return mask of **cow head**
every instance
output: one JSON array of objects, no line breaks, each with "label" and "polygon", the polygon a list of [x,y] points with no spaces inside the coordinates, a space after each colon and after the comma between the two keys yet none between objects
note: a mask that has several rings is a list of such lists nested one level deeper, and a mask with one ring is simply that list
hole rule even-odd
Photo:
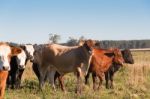
[{"label": "cow head", "polygon": [[123,56],[122,55],[121,50],[120,50],[116,48],[117,49],[114,49],[113,53],[114,51],[114,61],[113,59],[114,63],[115,63],[122,66],[124,62]]},{"label": "cow head", "polygon": [[113,63],[119,65],[121,65],[122,66],[124,62],[123,56],[122,55],[121,50],[120,50],[116,48],[112,48],[108,50],[111,51],[109,53],[105,53],[105,55],[112,57],[113,57]]},{"label": "cow head", "polygon": [[15,56],[19,54],[20,52],[21,54],[21,49],[16,47],[10,47],[8,44],[4,43],[0,43],[0,70],[10,70],[10,60],[12,56]]},{"label": "cow head", "polygon": [[87,49],[89,53],[92,54],[92,49],[95,47],[96,41],[92,40],[86,40],[83,44],[83,45],[86,49],[86,51]]},{"label": "cow head", "polygon": [[122,50],[121,52],[124,59],[125,63],[134,64],[134,60],[130,50],[128,49],[124,49],[126,50]]},{"label": "cow head", "polygon": [[26,55],[25,51],[23,50],[22,49],[21,54],[20,52],[17,56],[17,60],[18,68],[20,69],[24,69],[25,68],[26,58],[27,58]]},{"label": "cow head", "polygon": [[34,49],[33,45],[29,44],[25,44],[27,45],[21,45],[21,48],[23,48],[27,56],[27,59],[31,60],[32,61],[33,61],[33,57]]}]

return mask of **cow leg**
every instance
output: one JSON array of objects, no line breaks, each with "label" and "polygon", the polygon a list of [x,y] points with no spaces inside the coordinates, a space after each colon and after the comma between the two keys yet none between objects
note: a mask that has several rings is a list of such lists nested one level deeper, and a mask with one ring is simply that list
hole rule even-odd
[{"label": "cow leg", "polygon": [[11,82],[11,78],[10,73],[7,78],[6,84],[8,85],[5,87],[10,88]]},{"label": "cow leg", "polygon": [[82,80],[81,75],[82,77],[81,68],[79,66],[77,69],[77,87],[76,92],[77,94],[81,94],[82,91],[81,88],[82,90],[81,86],[82,88],[81,82],[82,84]]},{"label": "cow leg", "polygon": [[38,79],[39,81],[40,79],[40,72],[38,68],[38,64],[34,63],[32,64],[32,68],[34,72]]},{"label": "cow leg", "polygon": [[105,84],[106,89],[109,89],[109,83],[108,85],[109,79],[109,71],[107,71],[106,73],[105,71],[105,76],[106,86]]},{"label": "cow leg", "polygon": [[85,84],[89,84],[89,81],[88,81],[90,73],[88,72],[86,76],[85,77]]},{"label": "cow leg", "polygon": [[15,79],[16,77],[16,79],[14,84],[15,88],[19,88],[19,68],[16,72]]},{"label": "cow leg", "polygon": [[93,72],[92,74],[93,84],[93,90],[96,90],[96,73]]},{"label": "cow leg", "polygon": [[45,82],[44,81],[47,71],[47,68],[42,68],[41,67],[40,72],[39,84],[39,88],[42,89],[44,85]]},{"label": "cow leg", "polygon": [[55,72],[57,71],[53,70],[50,70],[48,73],[49,82],[51,83],[52,87],[54,90],[55,92],[56,90],[54,80]]},{"label": "cow leg", "polygon": [[0,99],[3,99],[5,91],[6,85],[5,81],[2,81],[0,87]]},{"label": "cow leg", "polygon": [[54,76],[54,82],[56,85],[56,79],[59,78],[60,74],[56,71],[55,75]]},{"label": "cow leg", "polygon": [[44,84],[48,79],[49,71],[47,70],[44,80]]},{"label": "cow leg", "polygon": [[[33,63],[32,66],[32,68],[40,83],[40,72],[38,66],[40,66],[36,63]],[[45,74],[44,82],[42,83],[45,83],[46,82],[48,73]]]},{"label": "cow leg", "polygon": [[99,84],[98,88],[100,91],[102,83],[103,79],[103,75],[101,74],[102,75],[98,75],[99,79]]},{"label": "cow leg", "polygon": [[11,75],[11,89],[14,89],[15,88],[16,78],[16,73],[15,73]]},{"label": "cow leg", "polygon": [[63,78],[64,75],[60,75],[59,78],[59,82],[61,86],[62,91],[66,92],[64,85],[64,78],[63,80],[64,76]]},{"label": "cow leg", "polygon": [[0,74],[0,99],[4,99],[4,95],[6,86],[6,82],[8,75],[8,71],[1,71]]},{"label": "cow leg", "polygon": [[17,72],[17,76],[16,85],[15,83],[16,88],[20,88],[21,86],[21,80],[24,70],[25,69],[22,69]]},{"label": "cow leg", "polygon": [[42,89],[44,85],[44,81],[43,76],[40,76],[39,83],[39,88]]},{"label": "cow leg", "polygon": [[54,78],[54,82],[56,85],[56,79],[58,78],[59,79],[59,83],[62,90],[62,91],[66,92],[64,84],[64,81],[63,76],[65,75],[61,75],[56,71]]},{"label": "cow leg", "polygon": [[110,88],[113,89],[114,88],[113,79],[114,74],[113,74],[111,75],[110,76]]}]

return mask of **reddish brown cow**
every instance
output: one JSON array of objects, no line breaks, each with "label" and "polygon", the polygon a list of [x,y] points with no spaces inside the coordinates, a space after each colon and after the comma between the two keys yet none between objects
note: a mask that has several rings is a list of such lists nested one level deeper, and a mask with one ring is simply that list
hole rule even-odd
[{"label": "reddish brown cow", "polygon": [[[106,87],[107,89],[112,88],[114,88],[113,83],[113,78],[115,73],[119,70],[121,66],[116,64],[112,64],[109,68],[105,73]],[[125,62],[125,63],[130,64],[134,64],[134,60],[131,52],[129,49],[123,49],[125,50],[121,50],[122,55]]]},{"label": "reddish brown cow", "polygon": [[14,47],[10,47],[7,43],[0,42],[0,99],[3,99],[6,85],[6,81],[8,74],[8,70],[10,70],[10,59],[11,57],[16,55],[20,53],[21,53],[21,49],[19,48]]},{"label": "reddish brown cow", "polygon": [[89,78],[89,74],[92,73],[93,81],[93,88],[94,90],[98,89],[96,87],[96,79],[97,75],[98,77],[100,81],[99,80],[99,84],[98,88],[100,88],[100,86],[101,86],[104,74],[109,68],[114,61],[117,64],[122,65],[124,61],[123,57],[122,56],[121,51],[118,49],[112,49],[108,50],[104,49],[96,49],[96,47],[93,51],[93,54],[89,70],[87,76],[85,78],[85,83],[87,83],[87,79]]}]

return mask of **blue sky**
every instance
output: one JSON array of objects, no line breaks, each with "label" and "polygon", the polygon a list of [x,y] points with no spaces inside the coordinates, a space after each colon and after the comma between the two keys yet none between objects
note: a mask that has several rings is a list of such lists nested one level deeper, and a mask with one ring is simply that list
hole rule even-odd
[{"label": "blue sky", "polygon": [[61,35],[61,41],[59,42],[64,42],[68,40],[68,37],[72,37],[77,38],[81,36],[88,38],[100,40],[120,40],[143,39],[150,39],[150,0],[0,0],[0,41],[10,41],[20,43],[48,43],[48,34],[53,33]]}]

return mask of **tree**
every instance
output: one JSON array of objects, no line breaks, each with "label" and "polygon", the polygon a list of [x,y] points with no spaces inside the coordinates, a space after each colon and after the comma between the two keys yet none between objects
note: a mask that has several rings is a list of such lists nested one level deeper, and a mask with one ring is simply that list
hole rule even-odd
[{"label": "tree", "polygon": [[57,42],[61,39],[60,35],[54,34],[50,33],[52,34],[49,34],[49,42],[52,43],[59,43]]},{"label": "tree", "polygon": [[67,41],[67,45],[72,46],[77,45],[78,40],[73,37],[69,37],[69,40]]},{"label": "tree", "polygon": [[81,40],[85,40],[87,39],[83,36],[81,36],[80,38],[79,36],[79,41]]}]

